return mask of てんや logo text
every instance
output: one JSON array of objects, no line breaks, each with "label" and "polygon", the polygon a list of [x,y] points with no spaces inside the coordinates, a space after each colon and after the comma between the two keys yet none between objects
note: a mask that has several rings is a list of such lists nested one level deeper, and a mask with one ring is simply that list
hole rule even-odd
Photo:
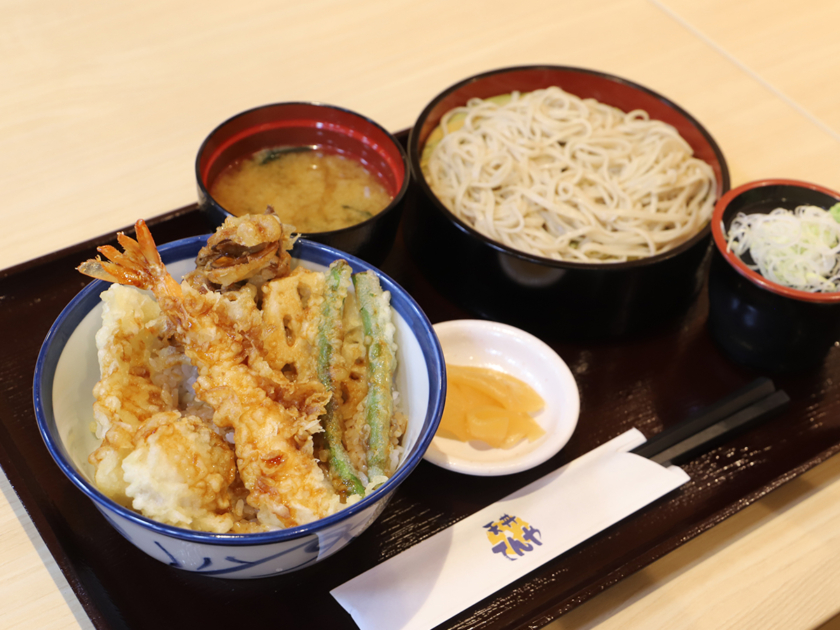
[{"label": "\u3066\u3093\u3084 logo text", "polygon": [[513,561],[538,547],[542,545],[540,538],[540,531],[518,517],[505,514],[497,520],[484,525],[487,536],[492,546],[493,553],[500,554],[509,560]]}]

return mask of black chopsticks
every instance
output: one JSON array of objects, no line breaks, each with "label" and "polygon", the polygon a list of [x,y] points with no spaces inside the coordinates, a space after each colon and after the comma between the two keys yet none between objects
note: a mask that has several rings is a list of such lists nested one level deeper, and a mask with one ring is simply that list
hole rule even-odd
[{"label": "black chopsticks", "polygon": [[701,452],[708,450],[736,434],[781,412],[790,400],[787,394],[781,390],[776,391],[775,386],[770,379],[761,377],[688,419],[661,432],[631,451],[665,466],[684,462]]}]

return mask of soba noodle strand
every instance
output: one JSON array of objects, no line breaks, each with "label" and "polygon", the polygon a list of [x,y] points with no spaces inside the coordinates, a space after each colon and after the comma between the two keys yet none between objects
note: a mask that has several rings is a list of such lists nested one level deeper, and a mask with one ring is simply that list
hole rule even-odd
[{"label": "soba noodle strand", "polygon": [[554,87],[525,94],[513,93],[509,99],[471,100],[466,106],[449,111],[441,120],[442,138],[427,155],[423,170],[432,189],[448,209],[483,234],[513,248],[547,258],[591,262],[616,262],[650,256],[667,251],[694,235],[708,222],[714,205],[716,184],[711,166],[692,156],[691,148],[672,126],[650,119],[643,110],[626,113],[591,99],[581,99]]}]

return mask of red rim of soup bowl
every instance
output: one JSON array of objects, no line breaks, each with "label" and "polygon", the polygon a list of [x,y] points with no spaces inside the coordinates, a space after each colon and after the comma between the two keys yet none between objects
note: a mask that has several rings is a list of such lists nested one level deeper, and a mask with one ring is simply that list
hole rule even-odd
[{"label": "red rim of soup bowl", "polygon": [[[203,141],[199,148],[195,163],[195,171],[200,194],[221,208],[210,191],[221,170],[233,163],[224,157],[232,148],[253,138],[260,138],[265,132],[300,129],[331,132],[335,137],[346,139],[350,144],[325,144],[321,149],[353,159],[369,170],[376,179],[381,182],[392,198],[388,205],[375,215],[350,226],[312,234],[334,234],[355,229],[364,224],[371,223],[400,205],[408,189],[410,178],[408,159],[406,152],[396,137],[377,122],[367,116],[343,107],[322,102],[290,101],[262,105],[237,113],[216,126]],[[382,170],[355,149],[361,147],[376,155],[387,170]],[[255,141],[248,151],[268,148],[263,141]],[[235,216],[230,211],[223,209],[228,216]]]},{"label": "red rim of soup bowl", "polygon": [[[724,234],[723,216],[732,201],[745,192],[768,186],[784,186],[804,188],[822,193],[831,197],[840,202],[840,193],[819,185],[798,180],[788,179],[765,179],[744,184],[730,190],[719,199],[715,206],[712,217],[712,234],[717,249],[727,262],[739,273],[754,284],[775,294],[799,301],[815,303],[831,304],[840,303],[840,291],[827,293],[811,292],[796,289],[779,284],[766,278],[759,273],[747,267],[745,263],[732,251],[728,247],[726,238]],[[777,207],[783,207],[780,201]]]}]

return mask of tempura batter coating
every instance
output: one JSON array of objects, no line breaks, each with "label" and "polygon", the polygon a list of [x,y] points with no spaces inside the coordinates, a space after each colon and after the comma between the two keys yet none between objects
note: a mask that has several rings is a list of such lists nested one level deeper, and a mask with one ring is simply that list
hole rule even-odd
[{"label": "tempura batter coating", "polygon": [[236,476],[235,458],[231,446],[204,421],[194,416],[183,416],[177,410],[153,415],[138,431],[133,449],[123,462],[124,478],[127,483],[127,493],[132,499],[132,506],[145,515],[161,522],[192,529],[222,533],[229,531],[234,526],[234,518],[230,512],[231,500],[228,490]]},{"label": "tempura batter coating", "polygon": [[133,449],[134,436],[139,427],[155,413],[178,409],[180,392],[192,369],[185,356],[170,345],[166,337],[167,320],[161,317],[160,308],[152,298],[136,290],[116,285],[102,294],[103,306],[103,325],[96,336],[101,377],[94,390],[96,401],[94,405],[95,434],[103,440],[99,448],[91,454],[90,461],[96,468],[96,483],[105,494],[122,505],[130,506],[122,471],[122,461]]},{"label": "tempura batter coating", "polygon": [[[320,417],[330,396],[316,383],[292,381],[279,369],[271,366],[264,353],[262,315],[256,304],[257,290],[253,285],[223,293],[207,290],[205,284],[212,281],[213,256],[206,252],[201,266],[180,285],[170,276],[162,262],[145,223],[140,220],[136,225],[138,241],[119,234],[118,239],[126,253],[110,247],[99,248],[111,261],[91,260],[81,266],[79,271],[103,279],[152,290],[172,332],[199,373],[194,386],[196,396],[214,408],[213,422],[220,428],[233,428],[238,470],[248,492],[247,503],[258,510],[260,522],[269,527],[285,527],[310,522],[336,512],[341,502],[314,457],[312,434],[320,430]],[[252,222],[251,217],[226,221],[220,234],[269,234],[278,241],[264,244],[272,254],[260,257],[259,246],[249,242],[243,259],[224,260],[227,270],[247,266],[246,276],[258,274],[263,270],[289,268],[281,261],[289,255],[277,246],[285,241],[282,228],[275,231],[243,229],[239,224]],[[263,268],[256,268],[251,263],[256,259],[262,260]],[[231,249],[226,237],[217,241]],[[272,214],[266,220],[280,223]]]},{"label": "tempura batter coating", "polygon": [[[136,223],[137,241],[118,234],[124,253],[107,246],[99,249],[109,260],[89,260],[78,268],[83,274],[152,291],[154,300],[131,288],[111,287],[143,304],[127,309],[116,325],[104,325],[102,379],[96,390],[103,444],[90,458],[97,467],[97,485],[145,515],[165,523],[208,531],[248,533],[308,523],[337,512],[345,499],[355,499],[326,473],[331,461],[319,446],[329,403],[345,429],[345,444],[360,478],[359,495],[374,488],[366,474],[366,443],[369,431],[364,423],[367,361],[365,337],[352,293],[344,300],[352,308],[327,330],[323,313],[327,293],[324,274],[301,268],[291,269],[289,253],[292,243],[276,216],[229,218],[198,255],[196,268],[179,284],[167,273],[144,222]],[[326,386],[317,356],[326,329],[336,346],[333,377]],[[397,459],[405,421],[400,416],[391,435]],[[114,376],[109,363],[119,366]]]}]

